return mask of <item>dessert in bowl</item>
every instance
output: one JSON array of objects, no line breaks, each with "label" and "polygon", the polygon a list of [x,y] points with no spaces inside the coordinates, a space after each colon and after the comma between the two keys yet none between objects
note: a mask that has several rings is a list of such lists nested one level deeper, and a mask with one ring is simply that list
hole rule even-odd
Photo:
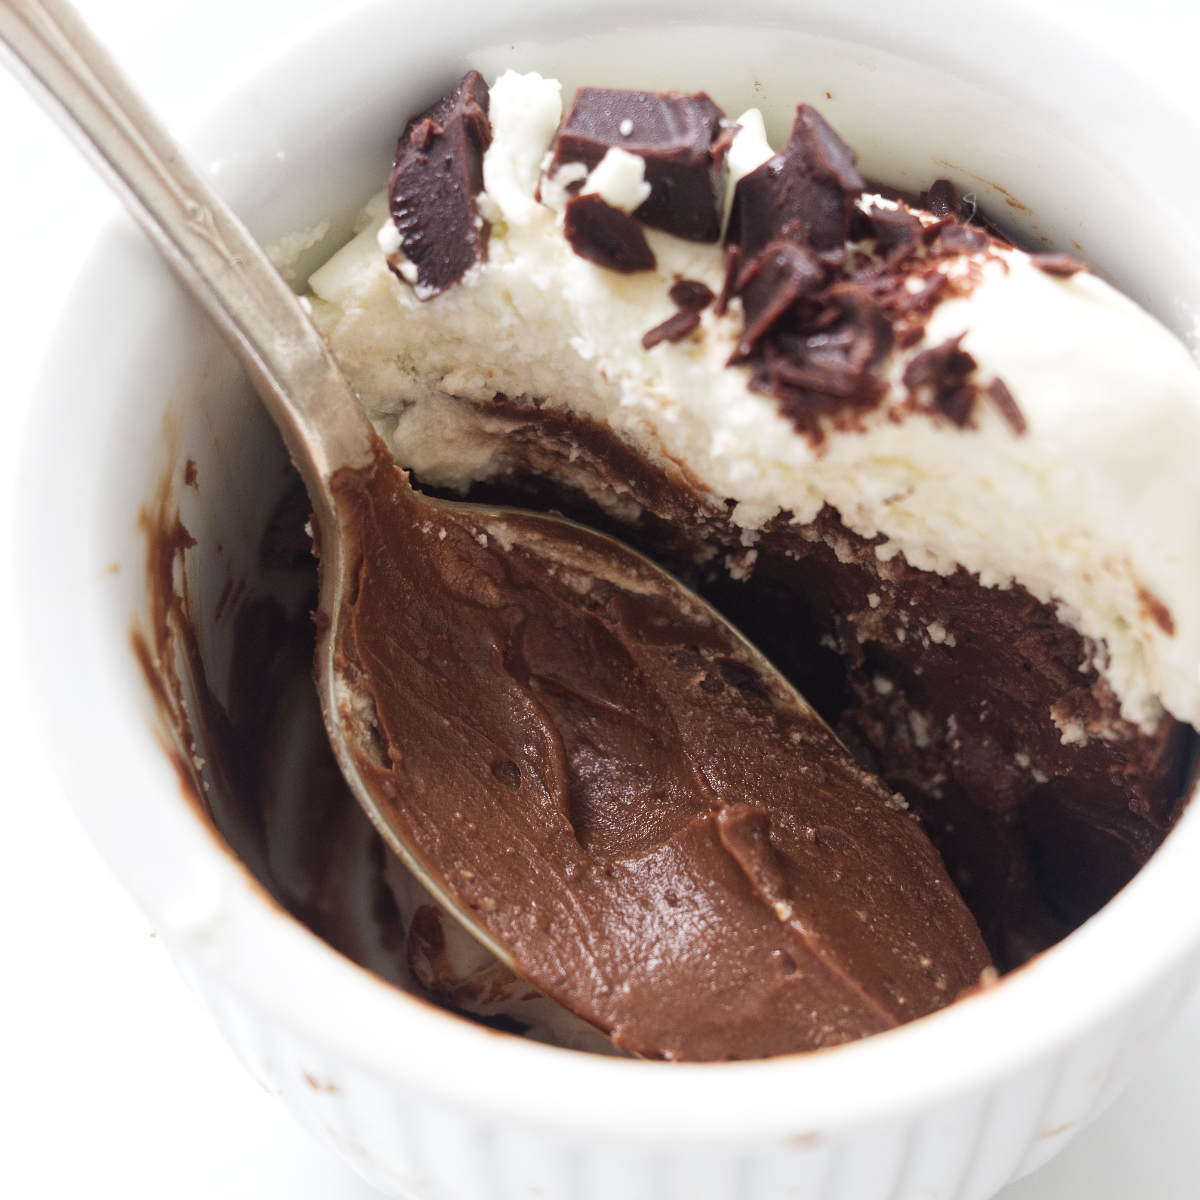
[{"label": "dessert in bowl", "polygon": [[[74,632],[81,655],[110,699],[94,736],[122,748],[126,770],[147,771],[146,789],[121,781],[157,851],[147,863],[144,842],[99,835],[214,1002],[246,1057],[379,1180],[432,1194],[476,1194],[533,1183],[565,1195],[579,1187],[659,1191],[733,1188],[738,1177],[764,1193],[783,1179],[860,1196],[908,1184],[942,1194],[984,1195],[1054,1145],[1050,1136],[1029,1152],[1036,1135],[1081,1120],[1113,1075],[1120,1035],[1151,1027],[1178,992],[1161,984],[1169,963],[1181,963],[1191,926],[1178,911],[1160,910],[1184,876],[1169,873],[1188,846],[1188,817],[1123,894],[1072,938],[997,989],[895,1033],[816,1056],[717,1068],[665,1069],[644,1063],[609,1063],[476,1029],[377,984],[278,913],[204,834],[143,721],[154,721],[154,707],[129,648],[129,627],[145,572],[137,516],[161,535],[154,544],[182,560],[188,608],[206,684],[225,703],[232,650],[229,621],[237,585],[256,569],[259,542],[282,487],[264,422],[243,406],[208,335],[185,307],[156,316],[181,322],[167,339],[180,353],[139,364],[136,345],[123,347],[114,385],[134,397],[101,409],[116,419],[88,441],[95,463],[79,463],[80,484],[96,488],[99,544],[65,554],[65,594],[76,594],[70,571],[117,561],[122,569],[103,580],[103,605]],[[294,178],[255,215],[231,180],[231,197],[264,237],[308,225],[374,190],[399,122],[438,93],[464,63],[429,46],[425,94],[393,90],[381,59],[367,104],[379,116],[370,153],[344,133],[334,146],[309,133],[288,144]],[[932,72],[962,120],[1004,108],[938,74],[863,48],[866,32],[852,49],[802,35],[771,37],[790,73],[805,63],[833,96],[864,96],[866,77],[887,74],[889,102],[908,97],[915,112]],[[602,42],[588,41],[586,82],[717,87],[722,48],[751,33],[697,33],[693,43],[709,45],[710,73],[690,64],[686,81],[643,69],[624,81]],[[1036,181],[1005,174],[1005,184],[1039,213],[1088,204],[1091,180],[1064,167],[1053,205],[1036,201]],[[492,75],[522,53],[544,70],[566,75],[583,43],[513,48],[509,39]],[[158,658],[155,679],[179,643],[156,634],[171,627],[166,612],[139,615],[140,644]],[[178,690],[163,689],[158,701],[195,721],[204,689],[182,672]],[[872,175],[910,183],[896,163],[870,159],[862,135],[841,119]],[[105,475],[103,463],[129,462],[129,447],[155,447],[147,474]],[[236,841],[222,778],[213,775],[205,803]],[[1129,269],[1122,281],[1172,316],[1153,280]],[[1114,275],[1131,266],[1098,242],[1081,251]],[[920,183],[944,171],[922,171],[919,146],[899,146]],[[1187,244],[1186,223],[1162,201],[1163,227]],[[319,187],[302,199],[303,183],[333,174],[347,194]],[[919,57],[953,63],[953,46],[926,46]],[[341,95],[322,96],[325,111],[345,111]],[[117,682],[137,715],[110,700]],[[813,14],[813,29],[852,33]],[[642,31],[637,41],[654,59],[655,35]],[[1111,962],[1118,950],[1129,969],[1113,980]],[[466,60],[489,70],[486,44]],[[83,802],[95,825],[110,808]],[[1176,273],[1169,298],[1186,293],[1186,278]],[[862,132],[882,137],[883,113]],[[787,107],[797,98],[791,82],[778,98]],[[970,161],[964,147],[944,151],[954,161]],[[954,130],[942,129],[938,145],[954,146]]]}]

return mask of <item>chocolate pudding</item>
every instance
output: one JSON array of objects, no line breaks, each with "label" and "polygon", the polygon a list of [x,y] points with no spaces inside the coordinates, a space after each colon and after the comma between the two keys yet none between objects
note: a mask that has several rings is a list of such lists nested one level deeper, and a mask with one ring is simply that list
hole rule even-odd
[{"label": "chocolate pudding", "polygon": [[[771,763],[754,762],[754,721],[766,719],[752,681],[703,661],[698,626],[681,633],[684,657],[637,661],[665,696],[707,680],[725,717],[712,746],[724,763],[746,760],[736,803],[687,784],[651,709],[617,705],[598,735],[582,678],[559,674],[537,599],[497,548],[437,534],[406,576],[365,591],[353,637],[396,644],[400,681],[374,694],[390,784],[406,804],[452,804],[507,852],[493,809],[497,782],[529,807],[530,739],[489,758],[471,749],[511,740],[522,697],[536,694],[567,765],[540,824],[526,814],[533,874],[570,876],[547,890],[513,884],[529,959],[560,963],[532,988],[473,944],[386,852],[332,771],[304,684],[311,646],[301,605],[246,609],[278,635],[256,638],[245,676],[255,698],[216,722],[226,761],[258,765],[229,773],[228,810],[213,815],[275,897],[355,960],[460,1012],[561,1044],[604,1050],[614,1045],[558,1006],[556,998],[615,1035],[616,1049],[671,1058],[739,1058],[838,1043],[935,1009],[991,975],[978,930],[997,968],[1011,970],[1062,938],[1109,900],[1159,846],[1184,804],[1200,711],[1200,623],[1189,601],[1200,581],[1200,545],[1178,509],[1194,474],[1181,449],[1200,428],[1200,373],[1174,338],[1071,257],[1023,253],[943,181],[908,199],[864,183],[851,151],[815,109],[800,105],[787,146],[775,153],[754,110],[730,121],[707,96],[584,89],[564,114],[555,81],[507,73],[489,89],[473,72],[403,131],[387,193],[367,207],[362,233],[311,278],[312,312],[395,460],[429,493],[555,510],[628,541],[690,582],[784,670],[841,740],[815,733],[806,750],[822,772],[876,798],[871,830],[847,832],[838,801],[773,795]],[[602,676],[626,650],[629,592],[579,617]],[[605,935],[632,894],[627,976],[587,981],[587,939]],[[479,677],[415,686],[446,657],[418,626],[431,619],[454,639],[479,640]],[[304,790],[287,795],[259,748],[306,721]],[[800,895],[829,932],[825,972]],[[902,943],[912,979],[900,987],[884,962]],[[578,937],[565,916],[547,898],[571,894],[579,901]],[[486,713],[481,699],[502,675],[511,697]],[[441,746],[414,727],[431,714],[448,730]],[[677,984],[656,991],[655,948]],[[696,925],[699,897],[724,920]],[[298,552],[287,569],[299,580],[312,570]],[[452,577],[458,606],[436,615]],[[378,499],[375,476],[352,485]]]}]

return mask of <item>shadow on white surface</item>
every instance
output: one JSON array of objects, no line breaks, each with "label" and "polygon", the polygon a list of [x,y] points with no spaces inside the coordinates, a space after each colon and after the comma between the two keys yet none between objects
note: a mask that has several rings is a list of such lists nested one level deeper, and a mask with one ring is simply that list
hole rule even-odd
[{"label": "shadow on white surface", "polygon": [[1063,1154],[1033,1175],[1000,1193],[1003,1200],[1193,1200],[1200,1192],[1200,1148],[1197,1144],[1197,1114],[1200,1110],[1200,998],[1193,999],[1163,1044],[1147,1063],[1138,1078],[1113,1107],[1072,1141]]}]

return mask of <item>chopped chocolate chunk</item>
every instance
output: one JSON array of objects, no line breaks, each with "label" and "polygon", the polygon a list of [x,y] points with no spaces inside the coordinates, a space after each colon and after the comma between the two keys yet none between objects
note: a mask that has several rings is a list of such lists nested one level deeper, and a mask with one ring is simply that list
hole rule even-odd
[{"label": "chopped chocolate chunk", "polygon": [[866,290],[852,283],[837,283],[820,296],[821,306],[799,332],[778,334],[767,349],[768,378],[776,388],[811,391],[821,396],[827,409],[829,397],[864,405],[873,404],[883,392],[884,384],[872,371],[892,345],[892,328],[885,315]]},{"label": "chopped chocolate chunk", "polygon": [[983,389],[998,411],[1009,423],[1018,435],[1027,432],[1027,422],[1010,390],[1001,378],[997,377]]},{"label": "chopped chocolate chunk", "polygon": [[649,350],[663,341],[676,342],[688,335],[700,325],[700,313],[693,310],[680,310],[667,319],[644,334],[642,340],[643,349]]},{"label": "chopped chocolate chunk", "polygon": [[904,371],[903,382],[911,394],[922,388],[930,387],[932,407],[960,427],[964,427],[968,421],[978,391],[969,378],[977,366],[975,359],[960,347],[964,334],[960,334],[914,356]]},{"label": "chopped chocolate chunk", "polygon": [[673,284],[669,290],[669,297],[678,308],[685,311],[701,311],[714,301],[714,295],[710,288],[702,282],[693,280],[681,279]]},{"label": "chopped chocolate chunk", "polygon": [[390,264],[398,276],[416,285],[423,299],[442,292],[461,280],[470,268],[485,258],[487,227],[478,217],[475,198],[483,188],[482,157],[491,139],[488,90],[480,73],[471,70],[440,100],[409,123],[399,141],[388,185],[390,212],[401,239],[401,255],[416,271],[415,280],[403,271],[403,260]]},{"label": "chopped chocolate chunk", "polygon": [[567,203],[564,215],[564,233],[574,252],[581,257],[602,267],[622,273],[629,273],[654,269],[656,260],[638,223],[628,214],[608,204],[597,194],[590,193],[574,197]]},{"label": "chopped chocolate chunk", "polygon": [[948,180],[943,178],[935,181],[926,192],[921,193],[920,199],[922,206],[938,219],[951,218],[958,220],[963,214],[962,200],[957,188]]},{"label": "chopped chocolate chunk", "polygon": [[826,273],[811,249],[791,241],[775,240],[768,244],[757,257],[744,268],[735,289],[742,299],[745,316],[744,330],[735,352],[735,360],[743,359],[750,355],[762,336],[771,329],[797,300],[817,290],[825,281]]},{"label": "chopped chocolate chunk", "polygon": [[707,95],[580,88],[557,136],[548,173],[552,174],[566,163],[583,163],[590,172],[614,146],[641,157],[651,193],[634,214],[645,224],[691,240],[712,242],[719,238],[725,174],[724,161],[731,133],[720,124],[724,114]]},{"label": "chopped chocolate chunk", "polygon": [[798,109],[790,140],[784,150],[745,176],[736,187],[727,240],[739,245],[748,259],[754,256],[769,242],[785,234],[819,251],[842,247],[849,233],[854,202],[866,187],[855,166],[856,157],[814,108],[802,104]]},{"label": "chopped chocolate chunk", "polygon": [[1061,277],[1069,277],[1079,272],[1087,270],[1086,264],[1070,255],[1060,252],[1030,253],[1030,259],[1032,263],[1043,271],[1051,275]]}]

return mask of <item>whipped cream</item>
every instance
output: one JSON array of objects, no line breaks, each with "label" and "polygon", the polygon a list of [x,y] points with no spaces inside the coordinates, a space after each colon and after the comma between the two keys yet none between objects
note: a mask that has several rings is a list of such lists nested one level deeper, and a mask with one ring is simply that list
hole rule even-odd
[{"label": "whipped cream", "polygon": [[[1093,643],[1095,665],[1120,699],[1123,717],[1148,729],[1163,711],[1200,726],[1200,527],[1200,477],[1192,461],[1200,436],[1200,371],[1173,334],[1092,274],[1052,277],[1020,252],[994,248],[945,267],[974,273],[973,290],[936,307],[918,344],[894,351],[881,369],[889,394],[850,431],[831,425],[819,445],[799,433],[770,397],[749,390],[750,370],[726,365],[743,327],[737,300],[720,317],[707,307],[691,337],[643,350],[641,335],[676,312],[666,292],[677,279],[696,280],[719,292],[725,272],[722,248],[645,229],[657,269],[623,276],[579,258],[561,234],[564,182],[541,178],[563,107],[558,82],[508,71],[490,89],[493,140],[484,158],[480,213],[492,224],[487,257],[446,293],[424,301],[390,271],[384,250],[403,256],[383,195],[370,202],[366,229],[310,279],[315,320],[398,459],[432,484],[459,489],[504,470],[508,421],[487,411],[495,394],[537,399],[606,424],[655,462],[679,462],[717,504],[729,498],[747,538],[781,510],[806,523],[828,504],[856,534],[883,538],[876,552],[940,574],[964,567],[992,587],[1023,586]],[[1003,379],[1027,423],[1022,433],[982,400],[966,428],[907,407],[902,375],[914,355],[961,334],[982,383]],[[633,207],[642,171],[622,152],[599,166],[582,186]],[[770,156],[760,118],[751,110],[728,153],[731,173],[738,178]]]}]

